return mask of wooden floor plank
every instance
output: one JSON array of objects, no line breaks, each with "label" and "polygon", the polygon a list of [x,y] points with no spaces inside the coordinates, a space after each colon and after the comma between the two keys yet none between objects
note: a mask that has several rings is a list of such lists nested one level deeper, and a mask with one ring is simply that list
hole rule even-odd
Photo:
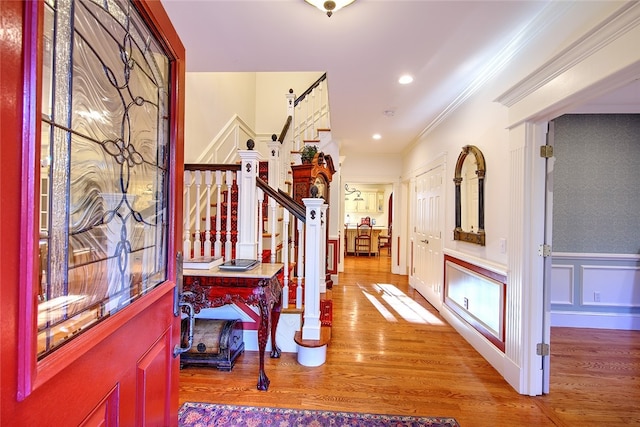
[{"label": "wooden floor plank", "polygon": [[[519,395],[437,312],[423,297],[408,286],[407,277],[390,274],[390,257],[346,257],[346,271],[332,290],[333,310],[332,338],[327,350],[327,363],[314,368],[298,365],[295,354],[284,353],[280,359],[266,358],[266,372],[272,382],[267,392],[256,391],[258,352],[244,352],[231,372],[221,372],[210,368],[188,367],[180,372],[180,403],[187,401],[225,403],[231,404],[426,416],[454,416],[462,426],[579,426],[640,425],[640,332],[552,328],[551,391],[549,395],[534,397]],[[385,298],[376,284],[391,284],[403,294]],[[414,317],[423,319],[423,324],[406,321],[399,311],[413,312]],[[394,317],[390,321],[372,304],[372,298]],[[410,310],[416,302],[420,308]]]}]

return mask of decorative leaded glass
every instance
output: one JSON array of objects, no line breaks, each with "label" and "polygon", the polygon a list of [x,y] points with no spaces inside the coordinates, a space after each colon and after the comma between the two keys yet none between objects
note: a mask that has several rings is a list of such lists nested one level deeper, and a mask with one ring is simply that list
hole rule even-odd
[{"label": "decorative leaded glass", "polygon": [[47,0],[45,7],[44,33],[40,218],[41,230],[40,252],[41,280],[38,315],[38,356],[42,357],[75,335],[121,309],[165,280],[167,274],[169,119],[169,61],[162,48],[130,2],[117,0]]}]

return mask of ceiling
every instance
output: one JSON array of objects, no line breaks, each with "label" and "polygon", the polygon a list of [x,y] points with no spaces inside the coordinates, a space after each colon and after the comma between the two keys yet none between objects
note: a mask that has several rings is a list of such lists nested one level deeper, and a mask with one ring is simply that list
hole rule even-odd
[{"label": "ceiling", "polygon": [[[342,154],[360,151],[364,146],[371,154],[389,154],[401,152],[441,118],[463,93],[467,93],[487,69],[487,64],[516,39],[528,39],[522,31],[536,31],[535,26],[526,27],[537,15],[563,2],[496,0],[445,1],[427,0],[360,0],[328,17],[302,0],[161,0],[187,50],[187,72],[310,72],[327,73],[331,114],[332,137],[339,142]],[[413,75],[414,83],[403,86],[396,81],[404,72]],[[383,135],[379,142],[372,139],[374,132]]]}]

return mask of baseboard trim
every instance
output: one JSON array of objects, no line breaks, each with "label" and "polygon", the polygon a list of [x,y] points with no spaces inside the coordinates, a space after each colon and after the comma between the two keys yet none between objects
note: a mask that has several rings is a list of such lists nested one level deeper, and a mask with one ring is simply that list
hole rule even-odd
[{"label": "baseboard trim", "polygon": [[619,314],[591,312],[587,313],[583,312],[559,312],[555,311],[551,313],[551,327],[558,327],[590,328],[599,329],[632,330],[640,330],[640,315],[630,314]]}]

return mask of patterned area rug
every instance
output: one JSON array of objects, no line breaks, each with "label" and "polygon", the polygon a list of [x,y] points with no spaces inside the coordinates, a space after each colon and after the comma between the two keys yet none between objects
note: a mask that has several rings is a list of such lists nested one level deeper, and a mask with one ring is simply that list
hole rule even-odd
[{"label": "patterned area rug", "polygon": [[446,417],[419,417],[367,414],[360,413],[302,410],[297,410],[281,408],[255,407],[186,402],[179,410],[179,426],[186,427],[228,426],[257,427],[263,426],[294,427],[302,426],[321,427],[330,426],[343,427],[375,426],[416,427],[424,426],[439,427],[460,427],[455,419]]}]

